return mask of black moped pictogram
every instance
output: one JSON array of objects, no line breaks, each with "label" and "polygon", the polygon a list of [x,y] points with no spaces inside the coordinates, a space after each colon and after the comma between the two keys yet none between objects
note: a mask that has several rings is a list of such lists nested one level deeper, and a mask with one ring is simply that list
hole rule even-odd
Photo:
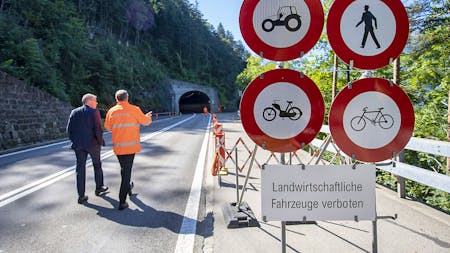
[{"label": "black moped pictogram", "polygon": [[[276,20],[273,20],[270,18],[265,19],[262,23],[262,29],[266,32],[270,32],[274,30],[275,26],[285,26],[288,31],[294,32],[300,29],[302,22],[300,17],[297,13],[296,7],[294,6],[283,6],[278,9],[278,11],[276,15]],[[270,17],[275,17],[275,15],[274,15]]]},{"label": "black moped pictogram", "polygon": [[[394,123],[394,120],[392,116],[388,114],[385,114],[380,111],[384,109],[383,107],[378,108],[378,110],[376,110],[368,111],[368,107],[364,107],[362,115],[353,117],[350,122],[351,128],[356,131],[360,131],[364,129],[366,125],[366,119],[374,125],[378,123],[380,127],[384,129],[388,129],[392,127]],[[365,115],[368,114],[375,114],[375,118],[370,118]]]},{"label": "black moped pictogram", "polygon": [[272,107],[266,107],[263,112],[263,118],[267,121],[273,121],[276,117],[277,113],[276,112],[277,109],[279,112],[279,117],[284,118],[288,118],[292,120],[297,120],[302,116],[302,112],[298,107],[292,106],[292,101],[285,101],[288,103],[285,110],[282,110],[280,106],[280,105],[276,102],[280,100],[274,100],[274,103],[272,103]]}]

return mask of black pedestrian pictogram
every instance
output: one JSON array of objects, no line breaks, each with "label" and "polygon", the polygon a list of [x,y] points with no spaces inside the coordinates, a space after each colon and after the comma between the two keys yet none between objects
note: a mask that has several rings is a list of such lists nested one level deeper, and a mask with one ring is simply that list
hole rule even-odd
[{"label": "black pedestrian pictogram", "polygon": [[[366,125],[366,119],[374,125],[379,124],[380,127],[384,129],[388,129],[392,127],[394,122],[394,120],[392,116],[388,114],[385,114],[381,112],[384,108],[382,107],[378,108],[378,110],[376,110],[368,111],[368,107],[364,107],[362,115],[353,117],[350,122],[351,128],[356,131],[360,131],[364,129]],[[365,115],[368,114],[375,114],[375,117],[371,118]]]},{"label": "black pedestrian pictogram", "polygon": [[377,21],[375,17],[369,10],[369,6],[365,4],[364,8],[365,12],[362,14],[362,18],[361,19],[356,25],[357,28],[364,21],[365,25],[364,33],[361,45],[361,48],[364,48],[366,43],[367,37],[369,33],[374,41],[378,49],[379,47],[380,49],[380,45],[375,35],[373,25],[374,21],[375,29],[379,29],[377,27]]},{"label": "black pedestrian pictogram", "polygon": [[288,31],[293,32],[299,30],[302,24],[300,16],[297,14],[297,10],[295,6],[283,6],[278,9],[278,10],[277,14],[270,17],[275,17],[276,20],[273,20],[270,18],[265,19],[262,24],[262,29],[266,32],[270,32],[274,30],[275,26],[285,26]]},{"label": "black pedestrian pictogram", "polygon": [[280,105],[276,102],[280,100],[274,100],[273,104],[272,102],[272,107],[266,107],[263,112],[263,118],[267,121],[271,121],[275,119],[277,114],[276,111],[277,109],[279,112],[279,117],[284,118],[286,117],[292,120],[297,120],[302,116],[302,112],[298,107],[292,106],[292,101],[286,101],[287,105],[285,110],[282,110],[280,106]]}]

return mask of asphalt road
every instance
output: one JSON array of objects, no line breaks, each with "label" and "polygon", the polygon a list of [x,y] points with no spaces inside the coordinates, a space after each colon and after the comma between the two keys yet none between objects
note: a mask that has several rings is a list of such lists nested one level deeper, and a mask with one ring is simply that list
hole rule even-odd
[{"label": "asphalt road", "polygon": [[200,252],[205,238],[212,236],[212,214],[205,214],[205,192],[202,188],[206,145],[209,132],[207,129],[210,119],[199,114],[188,115],[156,121],[148,127],[143,127],[141,131],[142,151],[136,155],[132,176],[135,186],[132,197],[128,201],[131,207],[123,211],[117,211],[120,180],[120,165],[111,150],[110,133],[104,134],[107,146],[102,149],[102,161],[105,183],[110,189],[106,195],[99,197],[94,195],[95,185],[92,166],[87,167],[86,194],[90,198],[84,206],[77,203],[76,183],[74,170],[75,166],[75,156],[67,141],[40,148],[14,154],[0,156],[0,253],[15,252]]}]

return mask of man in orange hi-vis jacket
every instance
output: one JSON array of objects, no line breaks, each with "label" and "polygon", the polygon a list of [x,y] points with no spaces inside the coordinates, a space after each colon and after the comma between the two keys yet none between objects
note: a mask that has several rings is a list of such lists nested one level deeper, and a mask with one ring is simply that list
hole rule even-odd
[{"label": "man in orange hi-vis jacket", "polygon": [[115,97],[117,104],[107,112],[104,125],[107,130],[112,132],[112,139],[113,149],[119,161],[121,168],[121,183],[119,195],[119,201],[120,201],[118,209],[122,210],[128,207],[128,203],[126,201],[127,194],[131,195],[132,184],[130,184],[131,180],[131,174],[134,158],[136,153],[141,151],[140,136],[140,125],[149,126],[152,122],[152,113],[151,111],[146,114],[145,115],[138,106],[133,105],[128,102],[128,94],[126,90],[119,90],[115,93]]}]

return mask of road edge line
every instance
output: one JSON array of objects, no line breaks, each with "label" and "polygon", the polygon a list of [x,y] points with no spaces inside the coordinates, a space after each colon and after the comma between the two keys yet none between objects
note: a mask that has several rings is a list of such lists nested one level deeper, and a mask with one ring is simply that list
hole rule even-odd
[{"label": "road edge line", "polygon": [[175,248],[174,253],[180,253],[193,252],[194,247],[199,206],[202,191],[203,177],[205,167],[207,150],[210,130],[211,119],[211,115],[209,115],[208,122],[205,132],[202,144],[201,150],[200,150],[194,175],[191,187],[190,192],[182,222],[178,235],[177,243]]}]

